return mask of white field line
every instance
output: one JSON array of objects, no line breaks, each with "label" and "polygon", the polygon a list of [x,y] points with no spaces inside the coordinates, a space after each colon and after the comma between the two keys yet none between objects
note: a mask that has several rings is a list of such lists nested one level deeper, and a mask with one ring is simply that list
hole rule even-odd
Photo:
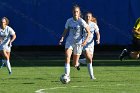
[{"label": "white field line", "polygon": [[40,89],[35,91],[35,93],[47,93],[42,91],[50,90],[54,90],[57,89],[68,88],[66,87],[54,87],[52,88]]},{"label": "white field line", "polygon": [[[35,93],[48,93],[43,91],[50,90],[61,89],[65,89],[69,87],[54,87],[52,88],[40,89],[35,91]],[[71,88],[83,88],[88,87],[90,86],[71,86]],[[116,86],[125,86],[125,84],[115,84],[117,85],[113,85]],[[90,87],[95,86],[93,87],[98,86],[108,86],[106,85],[93,85]],[[114,86],[112,85],[107,85],[110,86]]]},{"label": "white field line", "polygon": [[44,91],[46,89],[40,89],[34,92],[39,93],[45,93],[41,91]]}]

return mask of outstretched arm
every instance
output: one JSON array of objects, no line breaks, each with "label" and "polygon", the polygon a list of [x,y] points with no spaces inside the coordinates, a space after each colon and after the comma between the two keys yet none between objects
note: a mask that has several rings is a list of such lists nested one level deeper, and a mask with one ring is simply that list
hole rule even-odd
[{"label": "outstretched arm", "polygon": [[64,38],[66,35],[68,31],[68,29],[64,29],[64,33],[63,31],[62,36],[59,42],[59,45],[61,45],[64,39]]},{"label": "outstretched arm", "polygon": [[96,40],[97,44],[100,44],[100,35],[99,31],[97,32],[96,33],[97,39]]}]

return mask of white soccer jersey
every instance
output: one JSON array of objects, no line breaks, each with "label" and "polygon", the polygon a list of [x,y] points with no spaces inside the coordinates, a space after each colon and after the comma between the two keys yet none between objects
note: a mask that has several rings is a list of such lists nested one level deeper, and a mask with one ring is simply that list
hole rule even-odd
[{"label": "white soccer jersey", "polygon": [[[91,22],[87,25],[89,25],[90,31],[91,33],[89,38],[87,42],[93,42],[94,40],[93,41],[94,37],[94,32],[99,32],[99,29],[96,23],[92,22]],[[84,31],[84,40],[86,38],[87,34],[85,30]]]},{"label": "white soccer jersey", "polygon": [[6,28],[4,30],[0,28],[0,50],[7,49],[7,47],[11,37],[10,36],[15,34],[14,30],[10,27],[8,26],[6,26]]},{"label": "white soccer jersey", "polygon": [[[91,33],[86,45],[86,46],[83,47],[83,51],[88,50],[92,55],[94,51],[94,32],[99,32],[99,29],[96,23],[92,22],[91,22],[87,25],[89,25],[90,31]],[[85,30],[84,31],[84,40],[86,38],[87,34]]]},{"label": "white soccer jersey", "polygon": [[86,28],[88,26],[86,22],[81,18],[79,18],[76,22],[73,18],[69,18],[66,23],[65,25],[65,29],[68,29],[69,30],[69,34],[66,41],[68,41],[72,43],[82,44],[80,43],[82,43],[82,39],[83,35],[82,36],[83,33],[82,32],[83,28]]}]

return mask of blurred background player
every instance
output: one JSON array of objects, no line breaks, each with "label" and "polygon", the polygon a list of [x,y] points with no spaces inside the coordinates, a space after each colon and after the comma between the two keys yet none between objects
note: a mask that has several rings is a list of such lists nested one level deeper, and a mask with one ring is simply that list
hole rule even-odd
[{"label": "blurred background player", "polygon": [[[100,36],[99,29],[97,25],[97,21],[96,18],[94,18],[92,13],[91,12],[87,12],[85,18],[85,19],[88,24],[90,28],[90,31],[91,33],[87,43],[86,46],[83,47],[83,50],[84,56],[87,58],[79,59],[79,63],[86,64],[87,64],[89,75],[90,73],[90,78],[92,79],[96,79],[94,76],[93,72],[92,61],[94,50],[94,31],[96,34],[96,39],[97,37],[96,42],[98,44],[100,44]],[[84,30],[84,37],[88,36],[87,35],[87,34]]]},{"label": "blurred background player", "polygon": [[[65,75],[66,73],[69,77],[70,73],[70,61],[72,53],[73,51],[73,65],[76,67],[78,67],[79,63],[78,65],[78,61],[82,51],[82,47],[85,46],[90,35],[90,33],[88,25],[81,17],[80,18],[81,14],[80,7],[76,5],[74,6],[73,7],[73,11],[72,9],[73,15],[73,17],[68,19],[65,25],[65,27],[64,31],[62,35],[62,37],[59,43],[61,46],[62,41],[63,43],[64,37],[65,37],[67,32],[69,32],[69,34],[66,40],[65,47]],[[82,35],[83,28],[85,28],[86,33],[87,31],[87,36],[83,42],[82,40],[83,36]]]},{"label": "blurred background player", "polygon": [[16,38],[16,35],[13,29],[12,28],[8,26],[9,22],[8,18],[4,17],[1,19],[0,35],[0,53],[2,60],[2,65],[4,65],[4,63],[7,67],[10,75],[12,73],[11,69],[10,60],[10,55],[12,43]]},{"label": "blurred background player", "polygon": [[132,31],[133,31],[133,36],[132,45],[130,46],[127,47],[129,48],[124,49],[120,55],[120,57],[119,57],[121,61],[122,61],[124,57],[128,56],[132,58],[137,59],[139,58],[140,50],[140,17],[137,19]]}]

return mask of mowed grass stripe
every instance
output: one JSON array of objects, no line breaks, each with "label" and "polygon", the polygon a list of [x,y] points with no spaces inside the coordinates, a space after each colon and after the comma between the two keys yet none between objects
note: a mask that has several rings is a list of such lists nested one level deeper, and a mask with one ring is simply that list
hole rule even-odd
[{"label": "mowed grass stripe", "polygon": [[43,66],[39,67],[12,67],[13,73],[10,77],[8,74],[8,72],[6,68],[4,68],[0,69],[0,93],[36,93],[34,92],[40,89],[44,89],[43,92],[46,93],[88,93],[86,92],[91,93],[139,93],[140,89],[140,68],[137,66],[94,66],[94,73],[97,80],[94,81],[90,80],[87,70],[86,66],[82,66],[80,71],[78,71],[73,67],[71,67],[71,82],[68,84],[62,84],[59,80],[60,75],[64,73],[64,67],[60,66],[62,67],[56,66],[57,67],[51,66],[47,66],[41,67]]}]

